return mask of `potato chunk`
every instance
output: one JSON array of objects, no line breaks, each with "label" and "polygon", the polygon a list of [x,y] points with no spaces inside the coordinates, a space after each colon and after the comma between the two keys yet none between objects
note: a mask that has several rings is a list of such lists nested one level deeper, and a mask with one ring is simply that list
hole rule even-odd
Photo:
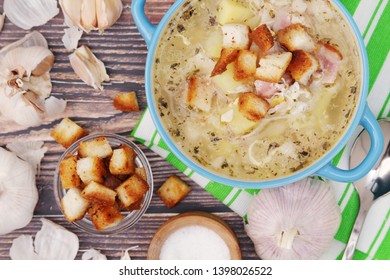
[{"label": "potato chunk", "polygon": [[98,183],[103,183],[105,174],[106,173],[104,164],[102,159],[101,159],[97,157],[86,157],[88,158],[83,158],[78,160],[77,163],[77,173],[83,182],[84,184],[88,184],[93,181],[97,182]]},{"label": "potato chunk", "polygon": [[96,204],[107,205],[114,205],[117,193],[115,191],[101,184],[92,181],[85,187],[81,193],[82,196],[86,199],[92,203]]},{"label": "potato chunk", "polygon": [[68,118],[64,118],[53,130],[50,135],[55,141],[61,145],[66,148],[68,148],[75,142],[81,138],[86,135],[86,131],[74,122]]},{"label": "potato chunk", "polygon": [[124,182],[118,187],[116,189],[117,194],[119,199],[124,207],[128,207],[135,202],[142,198],[144,195],[149,189],[148,183],[144,181],[141,177],[136,174],[134,174]]},{"label": "potato chunk", "polygon": [[157,193],[161,199],[168,208],[171,208],[178,204],[191,190],[191,188],[183,181],[178,177],[174,175],[173,175],[167,179],[163,185],[159,188]]},{"label": "potato chunk", "polygon": [[81,195],[81,191],[77,188],[73,188],[69,190],[68,190],[66,194],[61,200],[61,207],[65,217],[67,221],[72,222],[79,220],[83,218],[90,204],[88,200],[84,199]]},{"label": "potato chunk", "polygon": [[126,175],[133,174],[135,171],[135,153],[133,149],[129,147],[125,146],[123,146],[123,147],[119,149],[115,149],[112,156],[110,160],[109,167],[110,173],[114,175]]},{"label": "potato chunk", "polygon": [[234,0],[222,0],[219,4],[218,8],[217,19],[218,23],[224,25],[222,24],[233,23],[243,23],[248,19],[254,16],[251,10],[240,3]]},{"label": "potato chunk", "polygon": [[81,142],[78,149],[78,153],[79,157],[83,158],[88,157],[94,157],[105,158],[111,156],[113,152],[111,147],[108,141],[105,137],[98,137],[96,139],[84,142]]},{"label": "potato chunk", "polygon": [[60,162],[59,171],[60,178],[61,180],[61,184],[64,189],[68,189],[80,186],[81,182],[80,178],[77,173],[77,156],[72,156],[65,159]]}]

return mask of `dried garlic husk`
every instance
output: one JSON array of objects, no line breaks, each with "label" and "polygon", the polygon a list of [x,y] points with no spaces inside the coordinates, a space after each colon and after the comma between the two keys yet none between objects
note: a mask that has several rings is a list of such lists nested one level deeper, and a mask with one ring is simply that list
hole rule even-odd
[{"label": "dried garlic husk", "polygon": [[100,34],[104,32],[104,30],[112,26],[119,18],[122,13],[123,7],[121,0],[82,0],[78,1],[70,0],[60,0],[60,5],[64,14],[67,19],[72,21],[72,23],[88,33],[92,30],[99,30]]},{"label": "dried garlic husk", "polygon": [[88,47],[84,45],[79,48],[72,54],[69,57],[71,65],[77,75],[87,84],[91,86],[96,89],[103,90],[102,82],[111,80],[108,76],[104,65],[102,61],[97,58]]},{"label": "dried garlic husk", "polygon": [[340,211],[332,190],[330,186],[326,183],[316,179],[307,178],[301,181],[285,186],[279,188],[262,190],[254,199],[250,206],[248,213],[248,224],[246,228],[247,233],[254,243],[256,251],[260,258],[265,259],[317,259],[328,249],[339,227],[341,218]]},{"label": "dried garlic husk", "polygon": [[64,35],[62,39],[62,43],[63,42],[65,47],[68,51],[72,51],[76,49],[77,49],[79,40],[81,39],[83,32],[82,30],[75,26],[74,26],[64,29]]},{"label": "dried garlic husk", "polygon": [[4,11],[7,16],[13,24],[23,29],[28,30],[35,26],[39,26],[44,24],[51,19],[57,15],[59,11],[56,0],[27,0],[29,1],[21,0],[4,0]]},{"label": "dried garlic husk", "polygon": [[120,259],[121,260],[131,260],[131,258],[129,254],[129,250],[133,250],[138,248],[140,246],[134,246],[132,247],[131,247],[125,250],[123,254]]},{"label": "dried garlic husk", "polygon": [[0,33],[2,31],[4,24],[5,18],[5,14],[0,14]]},{"label": "dried garlic husk", "polygon": [[84,252],[82,256],[82,260],[107,260],[107,257],[98,250],[92,249],[92,248]]},{"label": "dried garlic husk", "polygon": [[[6,117],[22,125],[27,127],[40,125],[45,117],[52,117],[52,113],[48,116],[47,112],[49,108],[48,100],[44,100],[49,97],[52,90],[52,86],[49,72],[54,64],[54,56],[48,48],[47,43],[43,36],[37,32],[32,32],[20,40],[5,47],[0,51],[0,57],[1,61],[0,68],[0,102],[2,105],[0,108],[0,113]],[[57,111],[58,115],[64,111]],[[67,102],[62,101],[63,104]]]},{"label": "dried garlic husk", "polygon": [[39,173],[41,161],[48,149],[48,148],[43,146],[45,142],[39,141],[37,142],[13,142],[6,145],[6,148],[12,152],[20,158],[31,164],[35,169],[38,173]]},{"label": "dried garlic husk", "polygon": [[42,225],[41,230],[36,234],[34,244],[31,236],[27,236],[23,235],[15,239],[10,249],[10,255],[11,259],[16,260],[38,259],[41,260],[74,260],[77,254],[79,246],[79,239],[75,234],[49,220],[43,218],[41,219]]},{"label": "dried garlic husk", "polygon": [[0,235],[9,233],[17,229],[25,227],[32,220],[33,212],[38,200],[38,192],[36,187],[35,176],[36,175],[35,168],[27,162],[19,158],[13,153],[0,148]]}]

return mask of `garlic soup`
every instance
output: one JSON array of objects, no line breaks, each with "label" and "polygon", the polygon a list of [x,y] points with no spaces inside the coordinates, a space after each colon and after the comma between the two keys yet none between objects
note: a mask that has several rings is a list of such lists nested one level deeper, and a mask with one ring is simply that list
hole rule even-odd
[{"label": "garlic soup", "polygon": [[284,177],[309,166],[318,160],[334,146],[344,133],[355,113],[355,108],[359,98],[361,75],[358,50],[353,34],[342,16],[328,1],[319,0],[249,1],[222,0],[218,1],[199,0],[186,2],[171,19],[161,36],[154,60],[153,78],[154,96],[162,122],[179,149],[200,165],[211,172],[230,178],[249,181],[268,180]]}]

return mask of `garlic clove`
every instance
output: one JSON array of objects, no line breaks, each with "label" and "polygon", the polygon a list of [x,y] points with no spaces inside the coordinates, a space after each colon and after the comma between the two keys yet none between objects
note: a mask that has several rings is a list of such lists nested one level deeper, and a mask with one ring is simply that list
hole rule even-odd
[{"label": "garlic clove", "polygon": [[95,0],[82,0],[81,11],[81,24],[86,31],[86,32],[90,32],[92,30],[96,29],[97,25],[96,7]]},{"label": "garlic clove", "polygon": [[5,19],[5,14],[0,14],[0,33],[2,30],[4,25]]},{"label": "garlic clove", "polygon": [[44,143],[44,142],[39,141],[37,142],[13,142],[6,145],[6,148],[22,159],[29,163],[39,172],[40,166],[41,161],[48,149],[47,147],[43,147]]},{"label": "garlic clove", "polygon": [[97,20],[99,32],[103,34],[104,30],[110,27],[118,20],[122,13],[123,8],[122,1],[120,0],[96,0],[96,6]]},{"label": "garlic clove", "polygon": [[25,91],[22,95],[26,102],[27,102],[34,107],[37,112],[42,113],[45,111],[45,103],[38,95],[33,92],[29,91]]},{"label": "garlic clove", "polygon": [[41,220],[42,224],[41,230],[36,234],[34,244],[33,244],[31,236],[20,236],[14,240],[10,250],[10,257],[14,260],[31,260],[35,259],[44,260],[72,260],[76,257],[79,246],[79,239],[75,234],[56,224],[46,219],[42,218]]},{"label": "garlic clove", "polygon": [[35,26],[43,25],[59,13],[56,0],[31,0],[27,1],[23,0],[4,0],[4,11],[7,16],[13,24],[23,29],[28,30]]},{"label": "garlic clove", "polygon": [[34,76],[29,76],[31,77],[22,79],[22,89],[26,91],[31,91],[33,92],[42,98],[46,98],[49,97],[52,91],[52,85],[50,76],[49,72],[44,74],[38,77]]},{"label": "garlic clove", "polygon": [[80,30],[77,26],[72,26],[72,27],[64,29],[64,35],[62,39],[62,43],[63,42],[65,47],[68,51],[72,51],[76,49],[77,49],[79,40],[81,39],[83,32],[84,31]]},{"label": "garlic clove", "polygon": [[33,166],[25,161],[19,158],[13,153],[1,148],[0,149],[0,235],[3,235],[12,232],[13,230],[25,227],[31,220],[33,215],[33,212],[38,200],[38,193],[35,182],[35,170]]},{"label": "garlic clove", "polygon": [[69,23],[70,20],[74,25],[78,26],[83,29],[81,22],[81,12],[82,2],[84,1],[78,0],[79,1],[69,0],[60,0],[59,2],[63,12],[64,13],[65,21],[70,28],[71,26]]},{"label": "garlic clove", "polygon": [[109,81],[109,76],[108,76],[104,65],[102,61],[97,58],[88,47],[84,45],[79,48],[72,54],[69,57],[71,65],[76,74],[87,84],[91,86],[96,89],[103,90],[102,81]]},{"label": "garlic clove", "polygon": [[88,250],[84,252],[82,256],[82,260],[107,260],[107,257],[99,251],[91,248],[91,249]]},{"label": "garlic clove", "polygon": [[265,259],[317,259],[328,249],[340,224],[341,217],[338,205],[331,188],[327,183],[314,179],[307,178],[298,182],[279,188],[262,190],[254,199],[250,206],[248,213],[248,223],[245,228],[249,237],[251,238],[255,246],[256,251],[260,258]]},{"label": "garlic clove", "polygon": [[35,251],[40,257],[41,259],[50,260],[72,260],[76,257],[79,247],[79,240],[77,235],[67,230],[63,227],[49,220],[43,218],[39,220],[41,220],[42,224],[42,228],[36,235],[34,243]]}]

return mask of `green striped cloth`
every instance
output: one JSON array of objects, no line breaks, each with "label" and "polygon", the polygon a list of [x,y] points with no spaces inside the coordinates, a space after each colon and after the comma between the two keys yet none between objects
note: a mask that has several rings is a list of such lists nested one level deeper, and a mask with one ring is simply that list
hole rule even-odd
[{"label": "green striped cloth", "polygon": [[[389,54],[390,38],[390,9],[389,0],[341,0],[353,16],[363,36],[368,52],[370,67],[369,97],[368,102],[371,109],[378,118],[390,117],[390,58]],[[138,124],[132,133],[133,137],[153,150],[219,200],[228,206],[239,215],[245,216],[254,194],[258,194],[259,190],[243,189],[222,185],[204,178],[190,169],[172,154],[155,129],[150,113],[147,109]],[[375,204],[369,213],[358,244],[354,259],[390,259],[390,196]],[[331,247],[324,255],[322,259],[340,259],[350,234],[358,209],[359,202],[357,193],[352,184],[331,182],[342,213],[342,222]],[[342,153],[335,160],[335,164],[342,168],[348,168],[348,159],[347,155],[352,143],[349,143]],[[357,133],[351,139],[356,138]]]}]

